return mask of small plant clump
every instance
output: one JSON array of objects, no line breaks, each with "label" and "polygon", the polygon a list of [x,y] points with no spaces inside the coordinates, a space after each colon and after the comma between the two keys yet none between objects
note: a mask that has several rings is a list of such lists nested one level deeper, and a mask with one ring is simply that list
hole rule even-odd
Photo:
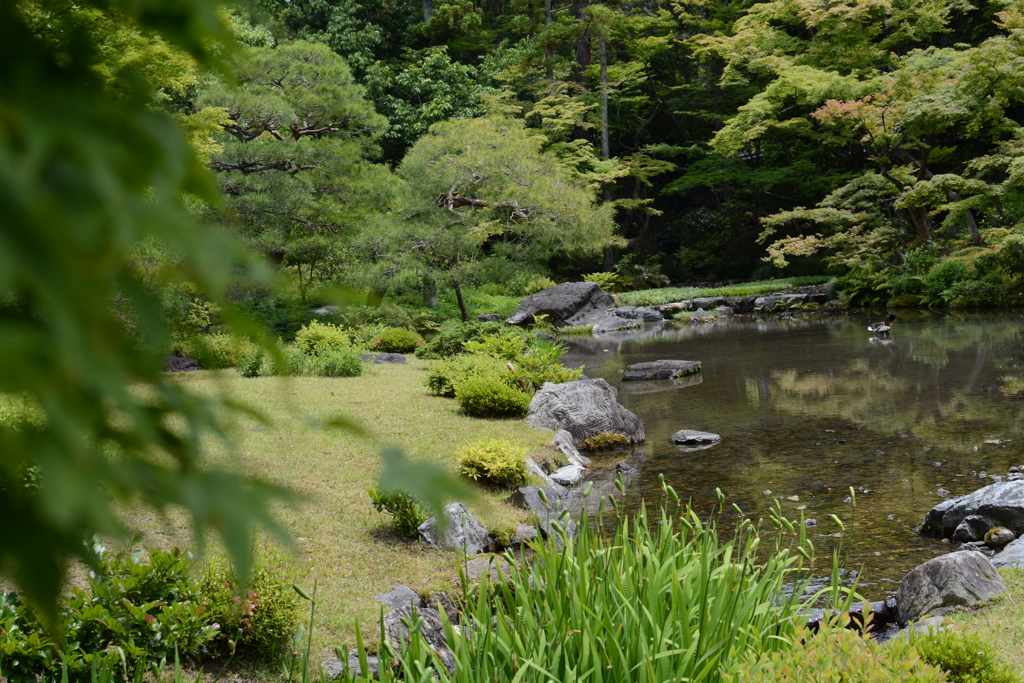
[{"label": "small plant clump", "polygon": [[500,440],[488,440],[478,442],[465,446],[456,454],[460,474],[478,482],[506,488],[512,488],[525,484],[527,476],[525,458],[526,448],[508,441]]},{"label": "small plant clump", "polygon": [[382,329],[369,343],[369,348],[373,351],[391,353],[411,353],[424,344],[423,338],[417,332],[404,328],[391,327]]},{"label": "small plant clump", "polygon": [[589,438],[585,440],[581,445],[580,450],[595,451],[611,450],[625,447],[629,445],[629,438],[622,434],[605,432]]},{"label": "small plant clump", "polygon": [[218,369],[234,367],[252,350],[253,344],[249,340],[222,333],[213,334],[197,334],[187,338],[178,343],[175,350],[182,356],[197,359],[204,369]]},{"label": "small plant clump", "polygon": [[933,632],[914,638],[913,643],[924,661],[946,672],[949,681],[953,683],[1018,683],[1019,678],[994,658],[992,651],[978,636],[949,631]]},{"label": "small plant clump", "polygon": [[842,628],[826,628],[816,634],[806,631],[797,634],[796,647],[777,650],[766,655],[749,654],[746,660],[731,670],[724,670],[723,683],[888,683],[895,680],[904,683],[943,683],[946,679],[942,670],[927,661],[908,640],[897,638],[883,644],[874,641],[856,631]]},{"label": "small plant clump", "polygon": [[328,323],[324,323],[313,320],[303,327],[295,334],[295,347],[308,355],[317,356],[333,350],[352,347],[352,343],[348,332],[340,326]]},{"label": "small plant clump", "polygon": [[455,399],[466,414],[475,417],[524,417],[528,411],[531,400],[531,396],[517,389],[511,387],[499,378],[487,376],[473,376],[456,385]]},{"label": "small plant clump", "polygon": [[456,387],[470,377],[493,377],[502,378],[505,383],[511,386],[514,380],[508,370],[507,364],[498,359],[485,356],[467,355],[458,355],[432,364],[427,374],[425,385],[432,394],[445,397],[454,397],[456,393]]},{"label": "small plant clump", "polygon": [[418,527],[424,523],[428,518],[426,513],[422,507],[412,496],[400,491],[384,491],[379,486],[367,490],[373,506],[378,512],[386,513],[392,516],[395,528],[403,535],[414,538],[418,535]]}]

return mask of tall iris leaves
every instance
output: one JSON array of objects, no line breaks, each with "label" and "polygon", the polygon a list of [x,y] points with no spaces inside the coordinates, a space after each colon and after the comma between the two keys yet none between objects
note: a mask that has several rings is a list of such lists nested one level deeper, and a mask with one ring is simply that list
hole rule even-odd
[{"label": "tall iris leaves", "polygon": [[[279,531],[267,511],[267,503],[284,492],[232,473],[200,466],[202,433],[221,434],[214,403],[191,395],[160,373],[166,331],[152,289],[133,265],[132,252],[152,239],[181,254],[189,272],[166,275],[189,280],[205,296],[216,302],[241,254],[226,237],[191,222],[182,197],[217,203],[215,187],[168,115],[152,110],[147,85],[136,82],[119,98],[106,95],[92,67],[98,56],[86,28],[59,22],[60,13],[47,4],[26,8],[7,1],[0,10],[0,392],[36,403],[46,417],[40,429],[0,428],[0,566],[28,596],[55,613],[55,601],[69,558],[89,558],[82,538],[91,533],[117,534],[121,529],[113,504],[141,500],[157,508],[180,504],[189,510],[197,532],[208,526],[220,532],[244,578],[247,571],[252,526],[255,522]],[[203,60],[204,45],[221,30],[211,3],[191,2],[126,2],[143,29],[154,29]],[[32,468],[39,486],[25,486],[25,468]]]}]

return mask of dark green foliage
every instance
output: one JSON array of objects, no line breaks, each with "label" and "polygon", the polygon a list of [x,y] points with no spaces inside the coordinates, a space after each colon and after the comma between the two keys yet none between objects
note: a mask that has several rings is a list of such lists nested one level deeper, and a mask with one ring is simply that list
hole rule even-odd
[{"label": "dark green foliage", "polygon": [[469,341],[480,340],[484,334],[498,334],[509,327],[501,322],[452,322],[444,323],[438,333],[425,344],[416,350],[416,357],[427,359],[436,359],[449,357],[465,352],[465,343]]},{"label": "dark green foliage", "polygon": [[369,343],[369,348],[373,351],[395,353],[412,353],[423,344],[423,339],[417,332],[404,328],[384,328],[375,334]]},{"label": "dark green foliage", "polygon": [[119,655],[110,648],[121,648],[131,672],[139,661],[173,660],[175,652],[186,661],[196,661],[210,652],[211,641],[220,634],[194,575],[194,561],[190,553],[157,550],[108,553],[97,547],[100,554],[97,570],[90,575],[84,588],[73,588],[61,615],[59,639],[52,639],[33,605],[10,593],[0,597],[0,670],[12,681],[34,681],[37,674],[60,675],[62,662],[66,664],[72,680],[87,680],[93,662]]},{"label": "dark green foliage", "polygon": [[996,660],[991,649],[978,636],[950,631],[938,631],[914,638],[913,644],[924,661],[946,672],[949,680],[953,683],[1016,683],[1020,680],[1007,667]]},{"label": "dark green foliage", "polygon": [[513,417],[526,415],[531,401],[531,396],[511,387],[505,382],[498,378],[486,376],[471,376],[455,386],[455,399],[466,414],[475,417]]},{"label": "dark green foliage", "polygon": [[970,279],[970,272],[966,264],[961,261],[951,260],[942,260],[932,267],[924,278],[925,289],[930,302],[940,304],[948,304],[953,298],[953,288],[956,284]]},{"label": "dark green foliage", "polygon": [[250,378],[259,376],[265,361],[265,355],[262,348],[254,346],[246,352],[242,354],[236,366],[239,373],[244,377]]},{"label": "dark green foliage", "polygon": [[396,529],[406,536],[414,538],[418,536],[418,527],[429,518],[423,508],[413,497],[400,491],[384,491],[378,486],[367,491],[373,506],[378,512],[383,512],[391,515]]},{"label": "dark green foliage", "polygon": [[962,280],[954,283],[942,296],[948,300],[950,308],[997,308],[1005,306],[1009,303],[1010,286],[998,272],[992,272],[979,279]]},{"label": "dark green foliage", "polygon": [[277,551],[258,551],[256,555],[247,590],[242,591],[229,565],[221,560],[211,560],[202,572],[198,586],[211,621],[220,625],[218,634],[210,645],[211,652],[223,656],[237,654],[247,659],[276,664],[298,626],[299,616],[298,596],[293,589],[298,577],[289,569],[290,559]]}]

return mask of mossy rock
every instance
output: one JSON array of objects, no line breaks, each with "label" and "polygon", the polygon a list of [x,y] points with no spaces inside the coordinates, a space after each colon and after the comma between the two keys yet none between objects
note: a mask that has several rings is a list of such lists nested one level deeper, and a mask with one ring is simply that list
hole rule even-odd
[{"label": "mossy rock", "polygon": [[628,446],[629,440],[625,435],[616,433],[602,433],[584,440],[580,447],[580,450],[595,451],[611,450]]},{"label": "mossy rock", "polygon": [[886,306],[890,308],[911,308],[920,306],[922,298],[922,296],[918,294],[908,294],[910,293],[896,296],[890,299]]},{"label": "mossy rock", "polygon": [[799,310],[807,312],[816,312],[821,310],[821,305],[817,303],[812,302],[808,302],[800,305]]}]

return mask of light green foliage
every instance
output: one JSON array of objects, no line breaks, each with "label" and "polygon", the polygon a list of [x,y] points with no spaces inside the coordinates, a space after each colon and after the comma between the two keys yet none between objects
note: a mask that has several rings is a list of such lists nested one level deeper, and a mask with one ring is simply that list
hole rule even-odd
[{"label": "light green foliage", "polygon": [[474,417],[511,417],[522,416],[527,413],[532,397],[517,388],[513,388],[500,378],[491,376],[471,376],[455,385],[455,399],[465,413]]},{"label": "light green foliage", "polygon": [[72,680],[88,680],[92,666],[120,655],[112,648],[121,648],[130,678],[139,663],[174,657],[176,652],[185,661],[196,662],[210,651],[211,641],[220,634],[193,574],[194,562],[191,555],[178,550],[164,551],[159,550],[106,553],[98,546],[100,561],[84,588],[73,588],[61,615],[60,631],[53,638],[35,608],[13,593],[0,595],[0,670],[12,681],[35,680],[36,675],[60,676],[64,663]]},{"label": "light green foliage", "polygon": [[316,321],[312,321],[297,332],[295,342],[296,348],[309,355],[319,355],[330,350],[347,348],[353,346],[348,331],[337,325]]},{"label": "light green foliage", "polygon": [[919,653],[907,638],[894,638],[886,643],[879,643],[856,631],[837,627],[823,629],[817,633],[802,631],[797,634],[798,644],[793,648],[774,652],[766,657],[751,653],[744,662],[723,676],[724,683],[888,683],[894,681],[905,683],[941,683],[946,680],[941,669]]},{"label": "light green foliage", "polygon": [[470,377],[500,378],[511,387],[514,381],[506,363],[490,356],[458,355],[433,363],[427,373],[425,384],[432,394],[445,397],[454,397],[458,385]]},{"label": "light green foliage", "polygon": [[[680,506],[649,519],[646,512],[616,519],[614,534],[584,517],[575,537],[558,536],[536,544],[535,556],[517,557],[502,580],[470,588],[465,622],[494,625],[494,629],[467,629],[460,638],[448,633],[458,672],[451,677],[416,640],[398,653],[385,646],[384,653],[397,659],[397,667],[381,671],[381,681],[406,680],[431,666],[440,681],[524,681],[524,667],[544,679],[585,683],[690,681],[719,683],[746,658],[756,660],[791,650],[798,635],[801,610],[810,603],[802,600],[807,566],[800,556],[811,548],[799,525],[772,514],[772,522],[789,531],[770,548],[760,547],[764,540],[750,520],[728,522],[731,541],[720,540],[715,519],[702,521],[693,511]],[[940,671],[922,681],[942,681]]]},{"label": "light green foliage", "polygon": [[197,335],[186,338],[177,344],[177,351],[181,356],[195,358],[206,369],[218,369],[235,367],[244,358],[259,350],[249,340],[224,333],[213,333],[215,334]]},{"label": "light green foliage", "polygon": [[596,283],[605,291],[614,293],[624,291],[624,287],[618,274],[613,272],[598,272],[584,275],[583,278],[584,281]]},{"label": "light green foliage", "polygon": [[219,633],[211,644],[211,650],[222,656],[237,654],[243,657],[276,663],[297,627],[299,619],[298,597],[292,587],[298,580],[297,573],[290,569],[290,560],[278,551],[262,550],[256,552],[250,580],[246,589],[241,587],[228,564],[218,559],[209,560],[198,580],[198,589],[212,622],[219,624]]},{"label": "light green foliage", "polygon": [[[187,282],[200,297],[220,307],[226,323],[249,335],[223,294],[236,266],[258,280],[267,274],[221,232],[196,225],[185,202],[219,205],[215,186],[172,116],[151,105],[161,84],[148,81],[146,70],[118,69],[118,94],[112,94],[96,67],[103,62],[105,36],[58,5],[7,2],[0,5],[0,87],[4,100],[0,141],[0,281],[0,351],[8,367],[0,379],[0,392],[31,397],[47,420],[42,430],[0,429],[0,469],[13,476],[28,464],[38,467],[39,489],[8,490],[0,499],[2,518],[19,520],[0,531],[0,562],[7,576],[41,609],[53,615],[69,558],[94,559],[82,538],[91,534],[124,535],[117,510],[137,502],[159,509],[182,506],[201,543],[207,528],[222,532],[229,554],[245,574],[254,523],[282,532],[268,514],[268,502],[284,492],[203,462],[201,445],[223,433],[215,400],[197,397],[162,371],[162,360],[170,344],[156,291],[167,284]],[[103,11],[119,12],[142,33],[190,53],[202,69],[215,65],[211,50],[228,36],[212,3],[188,0],[170,5],[147,1],[102,3]],[[136,258],[138,247],[157,241],[188,266],[142,276]]]},{"label": "light green foliage", "polygon": [[557,336],[562,337],[568,337],[591,336],[594,325],[584,325],[582,326],[569,326],[558,328],[556,331]]},{"label": "light green foliage", "polygon": [[358,376],[362,373],[364,366],[359,349],[352,347],[332,347],[322,351],[308,361],[303,373],[329,377],[353,377]]},{"label": "light green foliage", "polygon": [[763,295],[784,290],[789,287],[805,286],[824,283],[830,279],[824,276],[807,276],[754,282],[738,285],[714,288],[683,287],[679,288],[665,288],[621,293],[617,297],[620,304],[626,306],[654,306],[702,297],[719,296],[733,296],[737,297]]},{"label": "light green foliage", "polygon": [[499,334],[508,329],[502,322],[458,322],[452,321],[444,324],[438,333],[424,345],[416,350],[416,357],[430,359],[444,358],[460,354],[465,352],[465,345],[468,341],[479,340],[485,334]]},{"label": "light green foliage", "polygon": [[523,295],[528,296],[550,288],[556,286],[555,282],[549,278],[545,277],[536,277],[527,282],[523,288]]},{"label": "light green foliage", "polygon": [[527,337],[520,328],[511,328],[507,327],[494,334],[483,334],[480,339],[467,341],[464,345],[465,352],[470,354],[490,356],[501,360],[512,361],[518,359],[528,347]]},{"label": "light green foliage", "polygon": [[241,355],[236,366],[239,373],[244,377],[250,378],[259,376],[264,365],[265,359],[265,354],[263,349],[257,346],[254,346]]},{"label": "light green foliage", "polygon": [[417,332],[404,328],[383,328],[373,335],[368,344],[369,348],[374,351],[396,353],[412,353],[424,343],[422,337]]},{"label": "light green foliage", "polygon": [[418,534],[418,527],[427,520],[428,516],[421,505],[411,496],[401,491],[384,491],[378,486],[367,491],[373,506],[378,512],[383,512],[392,516],[396,529],[406,536],[415,538]]},{"label": "light green foliage", "polygon": [[911,639],[922,660],[933,666],[946,672],[948,680],[954,683],[1016,683],[1021,680],[995,658],[992,648],[976,635],[951,631],[937,631]]},{"label": "light green foliage", "polygon": [[513,488],[525,484],[527,475],[525,461],[526,448],[508,441],[498,440],[489,440],[469,444],[460,449],[456,454],[460,474],[477,482],[505,488]]}]

